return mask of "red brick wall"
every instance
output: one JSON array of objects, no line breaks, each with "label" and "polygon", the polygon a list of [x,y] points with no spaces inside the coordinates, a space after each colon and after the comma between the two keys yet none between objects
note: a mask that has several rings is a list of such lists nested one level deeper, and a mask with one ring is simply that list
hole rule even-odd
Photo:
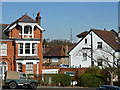
[{"label": "red brick wall", "polygon": [[34,33],[34,38],[40,38],[41,34],[40,30],[37,28],[35,28]]},{"label": "red brick wall", "polygon": [[[7,62],[8,67],[8,71],[14,71],[14,63],[13,65],[14,59],[14,47],[12,41],[1,41],[0,43],[8,43],[7,44],[7,56],[0,56],[0,62],[5,61]],[[1,44],[0,45],[1,48]]]}]

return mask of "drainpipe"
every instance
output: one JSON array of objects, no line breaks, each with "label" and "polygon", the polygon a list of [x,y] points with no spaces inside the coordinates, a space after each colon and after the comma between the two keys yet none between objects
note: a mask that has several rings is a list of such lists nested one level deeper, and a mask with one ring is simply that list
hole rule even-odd
[{"label": "drainpipe", "polygon": [[93,42],[92,31],[91,34],[91,66],[93,67],[94,66],[93,57]]}]

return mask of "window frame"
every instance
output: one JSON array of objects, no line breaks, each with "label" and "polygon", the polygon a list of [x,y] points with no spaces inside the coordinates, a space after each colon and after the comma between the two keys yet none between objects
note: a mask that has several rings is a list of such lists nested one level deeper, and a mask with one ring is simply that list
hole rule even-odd
[{"label": "window frame", "polygon": [[83,61],[87,61],[87,53],[83,53]]},{"label": "window frame", "polygon": [[[18,44],[24,43],[23,44],[23,52],[21,55],[19,50],[22,49],[21,47],[20,49],[20,45],[18,45],[18,56],[37,56],[38,52],[38,44],[39,43],[35,42],[30,43],[32,42],[18,42]],[[32,45],[35,44],[36,44],[36,48],[34,48],[36,51],[37,52],[33,54],[32,52],[33,48]],[[29,53],[26,52],[27,49],[29,49]],[[26,45],[27,43],[29,43],[28,47],[29,46],[28,48]]]},{"label": "window frame", "polygon": [[103,60],[101,59],[97,59],[97,62],[98,66],[102,66]]},{"label": "window frame", "polygon": [[[3,56],[7,56],[7,49],[7,43],[1,43],[0,45],[1,45],[1,51],[0,55]],[[6,46],[4,46],[6,48],[3,48],[3,46],[2,44],[5,44]],[[6,52],[3,54],[2,51]]]},{"label": "window frame", "polygon": [[[27,62],[26,65],[26,73],[29,74],[33,74],[33,62]],[[29,65],[32,64],[32,66]],[[32,73],[27,73],[30,72],[31,72]],[[32,71],[30,71],[30,70],[31,70]]]},{"label": "window frame", "polygon": [[97,42],[97,47],[98,49],[102,49],[102,42]]},{"label": "window frame", "polygon": [[[59,58],[55,57],[57,58],[52,58],[52,63],[58,63],[59,62]],[[57,60],[57,61],[56,62],[56,60]]]},{"label": "window frame", "polygon": [[87,44],[87,37],[85,40],[85,44]]}]

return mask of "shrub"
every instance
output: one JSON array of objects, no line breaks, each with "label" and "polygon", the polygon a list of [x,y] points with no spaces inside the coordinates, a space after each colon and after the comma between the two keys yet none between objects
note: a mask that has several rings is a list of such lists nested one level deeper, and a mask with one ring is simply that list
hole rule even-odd
[{"label": "shrub", "polygon": [[80,76],[80,86],[87,87],[98,87],[99,85],[103,85],[104,83],[104,81],[103,76],[102,76],[98,74],[84,74]]},{"label": "shrub", "polygon": [[51,82],[55,84],[55,85],[68,86],[69,86],[72,80],[70,76],[66,74],[57,74],[53,77],[52,81],[54,82]]}]

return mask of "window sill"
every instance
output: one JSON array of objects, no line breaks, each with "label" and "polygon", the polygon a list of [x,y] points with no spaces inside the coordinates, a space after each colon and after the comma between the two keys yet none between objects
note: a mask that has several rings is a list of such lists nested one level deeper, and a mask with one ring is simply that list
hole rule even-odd
[{"label": "window sill", "polygon": [[0,56],[8,56],[5,54],[1,54]]},{"label": "window sill", "polygon": [[37,54],[18,54],[18,56],[37,56]]}]

